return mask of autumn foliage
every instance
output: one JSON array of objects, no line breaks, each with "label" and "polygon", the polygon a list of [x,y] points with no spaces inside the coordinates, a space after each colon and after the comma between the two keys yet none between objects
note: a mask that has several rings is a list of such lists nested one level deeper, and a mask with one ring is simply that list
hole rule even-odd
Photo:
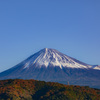
[{"label": "autumn foliage", "polygon": [[48,82],[32,80],[12,79],[14,80],[11,79],[7,80],[1,80],[0,83],[0,100],[100,100],[100,90],[96,89],[90,88],[87,86],[81,86],[65,85],[61,84],[52,82]]}]

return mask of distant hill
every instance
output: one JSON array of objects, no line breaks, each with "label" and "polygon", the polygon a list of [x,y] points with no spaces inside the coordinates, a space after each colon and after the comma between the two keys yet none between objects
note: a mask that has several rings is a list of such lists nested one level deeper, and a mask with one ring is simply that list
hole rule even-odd
[{"label": "distant hill", "polygon": [[100,90],[98,89],[89,88],[88,86],[78,86],[66,85],[52,82],[48,82],[32,80],[13,79],[8,79],[10,80],[1,80],[0,83],[0,100],[100,100]]}]

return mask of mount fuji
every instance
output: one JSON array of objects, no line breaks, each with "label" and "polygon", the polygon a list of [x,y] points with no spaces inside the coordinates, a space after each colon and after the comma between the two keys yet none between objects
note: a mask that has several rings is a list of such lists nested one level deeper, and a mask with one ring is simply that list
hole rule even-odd
[{"label": "mount fuji", "polygon": [[54,49],[46,48],[45,48],[32,55],[28,58],[23,61],[15,66],[5,71],[0,73],[0,80],[7,79],[16,79],[14,78],[23,79],[33,79],[47,81],[52,81],[61,83],[66,84],[67,84],[68,81],[70,85],[77,85],[88,86],[96,88],[100,88],[100,66],[96,65],[90,65],[82,62],[78,60],[68,56]]}]

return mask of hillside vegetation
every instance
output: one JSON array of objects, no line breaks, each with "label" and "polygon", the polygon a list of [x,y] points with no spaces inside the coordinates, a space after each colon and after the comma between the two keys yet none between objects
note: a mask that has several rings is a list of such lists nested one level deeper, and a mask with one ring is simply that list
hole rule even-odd
[{"label": "hillside vegetation", "polygon": [[1,80],[0,83],[0,100],[100,100],[100,90],[96,89],[90,88],[87,86],[79,86],[65,85],[57,83],[52,82],[48,82],[32,80],[13,79],[8,79],[10,80]]}]

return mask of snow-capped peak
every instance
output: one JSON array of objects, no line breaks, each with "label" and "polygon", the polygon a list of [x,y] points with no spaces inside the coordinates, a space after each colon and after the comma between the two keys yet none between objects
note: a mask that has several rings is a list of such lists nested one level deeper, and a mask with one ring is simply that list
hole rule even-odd
[{"label": "snow-capped peak", "polygon": [[74,68],[91,68],[92,66],[81,62],[64,54],[63,54],[60,52],[54,49],[46,48],[45,48],[41,50],[30,57],[23,62],[26,62],[24,68],[27,68],[35,64],[39,66],[39,67],[43,66],[48,67],[50,65],[55,66],[53,67],[58,66],[62,69],[63,67]]}]

